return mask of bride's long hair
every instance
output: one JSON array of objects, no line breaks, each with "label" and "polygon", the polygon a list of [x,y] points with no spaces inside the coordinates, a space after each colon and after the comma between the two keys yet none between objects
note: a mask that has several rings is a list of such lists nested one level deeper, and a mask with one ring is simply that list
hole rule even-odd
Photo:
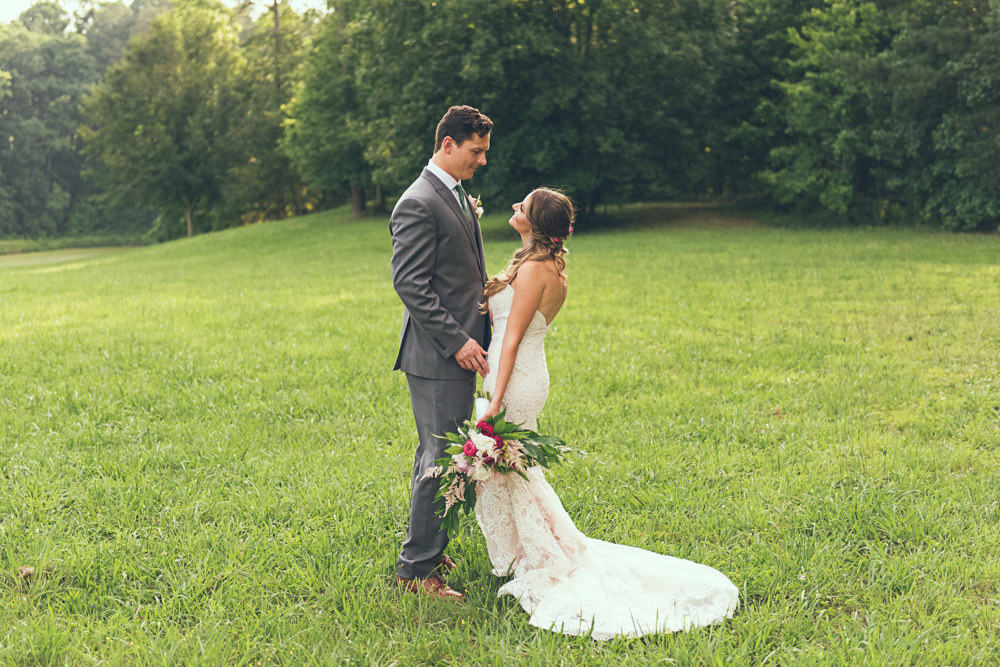
[{"label": "bride's long hair", "polygon": [[486,312],[488,299],[501,291],[514,280],[520,267],[527,261],[553,261],[560,277],[565,277],[565,260],[563,256],[568,252],[564,247],[564,241],[571,232],[575,214],[572,201],[564,194],[556,190],[542,187],[534,190],[526,198],[527,204],[522,208],[531,228],[529,245],[517,250],[503,271],[489,280],[484,289],[486,300],[481,306],[480,311]]}]

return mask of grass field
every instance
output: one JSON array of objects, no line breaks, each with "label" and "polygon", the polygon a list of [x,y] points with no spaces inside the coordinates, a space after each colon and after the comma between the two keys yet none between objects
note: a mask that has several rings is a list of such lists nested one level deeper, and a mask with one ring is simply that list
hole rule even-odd
[{"label": "grass field", "polygon": [[[451,582],[471,597],[460,606],[405,595],[388,585],[405,522],[415,436],[404,378],[391,372],[402,309],[389,283],[390,242],[385,220],[352,223],[341,210],[65,263],[0,267],[0,663],[4,665],[976,665],[1000,663],[1000,237],[889,231],[779,231],[675,209],[634,209],[635,227],[579,231],[569,244],[570,296],[547,341],[552,390],[542,426],[588,453],[554,473],[551,481],[580,528],[588,535],[708,563],[728,575],[741,589],[741,608],[732,622],[687,633],[603,643],[533,629],[514,599],[498,599],[482,538],[472,524],[448,551],[462,564]],[[499,217],[486,219],[488,266],[496,272],[515,246]]]},{"label": "grass field", "polygon": [[0,239],[0,260],[5,259],[5,255],[29,254],[33,253],[72,249],[89,249],[145,245],[150,242],[141,234],[119,234],[80,236],[72,236],[48,239]]}]

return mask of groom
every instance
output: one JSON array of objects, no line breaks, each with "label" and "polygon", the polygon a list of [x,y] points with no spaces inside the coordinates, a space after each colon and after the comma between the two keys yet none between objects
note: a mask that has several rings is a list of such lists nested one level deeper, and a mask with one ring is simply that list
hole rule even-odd
[{"label": "groom", "polygon": [[435,437],[453,431],[471,415],[477,372],[484,376],[488,373],[486,354],[490,339],[489,319],[478,311],[487,277],[481,234],[476,209],[462,186],[486,160],[493,122],[470,106],[451,106],[436,129],[435,152],[422,173],[397,201],[389,222],[393,245],[392,269],[393,285],[405,307],[398,356],[393,369],[405,372],[419,439],[414,462],[408,529],[397,562],[397,582],[412,592],[459,601],[465,597],[447,586],[441,575],[456,566],[444,553],[448,540],[435,509],[439,479],[422,477],[437,458],[444,457],[448,442]]}]

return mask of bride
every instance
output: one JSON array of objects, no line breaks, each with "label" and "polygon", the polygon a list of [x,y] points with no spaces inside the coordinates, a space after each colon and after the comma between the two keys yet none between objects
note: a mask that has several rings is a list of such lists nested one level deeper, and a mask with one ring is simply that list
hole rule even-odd
[{"label": "bride", "polygon": [[[600,639],[676,631],[716,623],[732,615],[738,605],[738,590],[723,573],[701,564],[586,537],[575,526],[539,466],[528,470],[527,481],[517,475],[496,476],[477,485],[476,517],[486,539],[494,574],[515,576],[498,591],[516,597],[536,627]],[[485,293],[494,328],[483,389],[492,395],[485,417],[507,410],[506,419],[533,429],[548,396],[549,382],[544,350],[544,337],[567,297],[563,241],[572,232],[573,206],[569,199],[557,191],[539,187],[514,208],[510,223],[521,235],[523,244],[503,272],[486,283]]]}]

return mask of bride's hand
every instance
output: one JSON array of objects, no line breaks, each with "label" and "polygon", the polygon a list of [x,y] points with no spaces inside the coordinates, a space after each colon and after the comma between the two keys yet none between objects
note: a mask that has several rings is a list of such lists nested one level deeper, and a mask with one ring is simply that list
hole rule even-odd
[{"label": "bride's hand", "polygon": [[481,420],[485,420],[486,418],[491,417],[498,414],[503,411],[504,408],[502,403],[497,403],[491,402],[480,418]]}]

